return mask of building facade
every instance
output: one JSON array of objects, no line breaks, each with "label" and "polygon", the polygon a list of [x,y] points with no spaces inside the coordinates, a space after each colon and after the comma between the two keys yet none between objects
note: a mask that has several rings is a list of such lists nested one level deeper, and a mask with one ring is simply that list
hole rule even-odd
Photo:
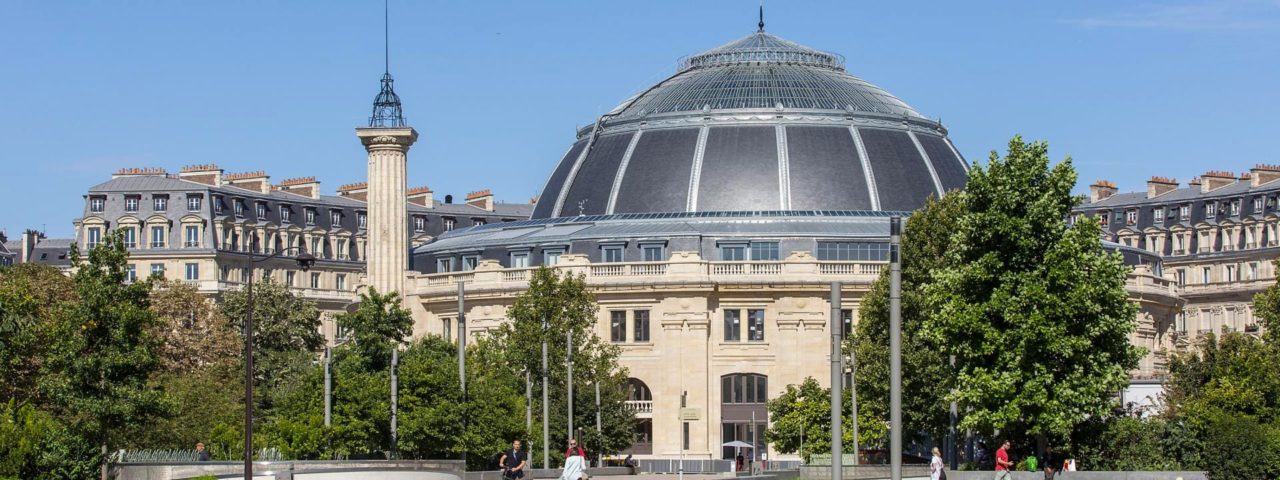
[{"label": "building facade", "polygon": [[[356,286],[365,282],[368,242],[368,188],[364,183],[339,186],[337,195],[321,195],[320,182],[311,177],[291,179],[273,185],[265,172],[227,174],[215,165],[187,166],[176,175],[157,168],[119,170],[110,180],[90,188],[85,197],[84,214],[74,222],[77,234],[74,243],[85,252],[113,231],[120,231],[130,252],[129,276],[140,279],[152,275],[189,282],[211,297],[242,286],[252,274],[288,285],[301,296],[316,301],[324,314],[323,331],[330,342],[341,336],[331,314],[343,311],[356,299]],[[413,244],[423,244],[452,229],[527,219],[533,205],[495,202],[490,191],[472,192],[464,203],[454,203],[450,195],[440,202],[427,187],[408,189],[401,203],[408,213],[403,230]],[[318,258],[310,271],[299,271],[294,257],[304,251]],[[250,258],[259,258],[284,251],[278,258],[251,265]]]}]

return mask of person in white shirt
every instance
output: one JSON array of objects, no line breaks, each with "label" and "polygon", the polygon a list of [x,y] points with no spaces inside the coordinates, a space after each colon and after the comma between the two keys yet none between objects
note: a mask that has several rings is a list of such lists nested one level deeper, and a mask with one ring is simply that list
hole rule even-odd
[{"label": "person in white shirt", "polygon": [[944,465],[939,448],[935,447],[931,450],[932,458],[930,462],[930,480],[945,480]]}]

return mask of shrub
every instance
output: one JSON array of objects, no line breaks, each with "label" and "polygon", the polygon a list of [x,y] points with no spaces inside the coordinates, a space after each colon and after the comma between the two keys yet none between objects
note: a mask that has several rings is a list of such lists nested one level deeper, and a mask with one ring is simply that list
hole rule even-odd
[{"label": "shrub", "polygon": [[1204,467],[1210,479],[1257,480],[1274,479],[1280,477],[1280,426],[1262,424],[1256,418],[1232,415],[1222,415],[1214,418],[1208,423],[1203,435],[1205,452],[1216,452],[1213,457],[1205,460]]}]

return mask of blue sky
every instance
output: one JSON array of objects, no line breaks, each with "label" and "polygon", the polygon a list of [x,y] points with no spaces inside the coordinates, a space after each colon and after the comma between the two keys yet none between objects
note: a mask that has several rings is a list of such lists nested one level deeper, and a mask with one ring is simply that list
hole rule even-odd
[{"label": "blue sky", "polygon": [[[352,129],[366,121],[383,67],[381,1],[7,1],[0,9],[0,225],[12,235],[27,227],[44,228],[53,236],[70,236],[86,190],[122,167],[156,166],[175,171],[187,164],[217,163],[230,172],[264,169],[276,180],[317,175],[325,191],[365,178],[365,157]],[[1274,140],[1280,131],[1280,1],[870,2],[866,1],[768,1],[765,29],[787,39],[845,55],[849,72],[889,90],[929,117],[941,118],[968,160],[984,159],[1015,134],[1049,141],[1054,158],[1072,155],[1084,186],[1099,177],[1116,181],[1123,190],[1142,189],[1151,174],[1186,180],[1207,170],[1244,171],[1256,163],[1280,163]],[[635,92],[673,73],[678,59],[746,35],[755,29],[757,1],[440,2],[391,0],[391,67],[410,122],[422,135],[410,155],[410,185],[430,184],[439,196],[491,188],[500,200],[524,201],[536,194],[575,130]]]}]

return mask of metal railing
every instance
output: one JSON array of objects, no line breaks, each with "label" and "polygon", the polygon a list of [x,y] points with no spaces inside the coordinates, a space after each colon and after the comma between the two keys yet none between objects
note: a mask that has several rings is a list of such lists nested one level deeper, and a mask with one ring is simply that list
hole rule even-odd
[{"label": "metal railing", "polygon": [[733,460],[707,460],[687,459],[682,461],[677,459],[638,459],[637,463],[640,471],[648,473],[678,473],[683,465],[683,473],[729,473],[733,471]]}]

